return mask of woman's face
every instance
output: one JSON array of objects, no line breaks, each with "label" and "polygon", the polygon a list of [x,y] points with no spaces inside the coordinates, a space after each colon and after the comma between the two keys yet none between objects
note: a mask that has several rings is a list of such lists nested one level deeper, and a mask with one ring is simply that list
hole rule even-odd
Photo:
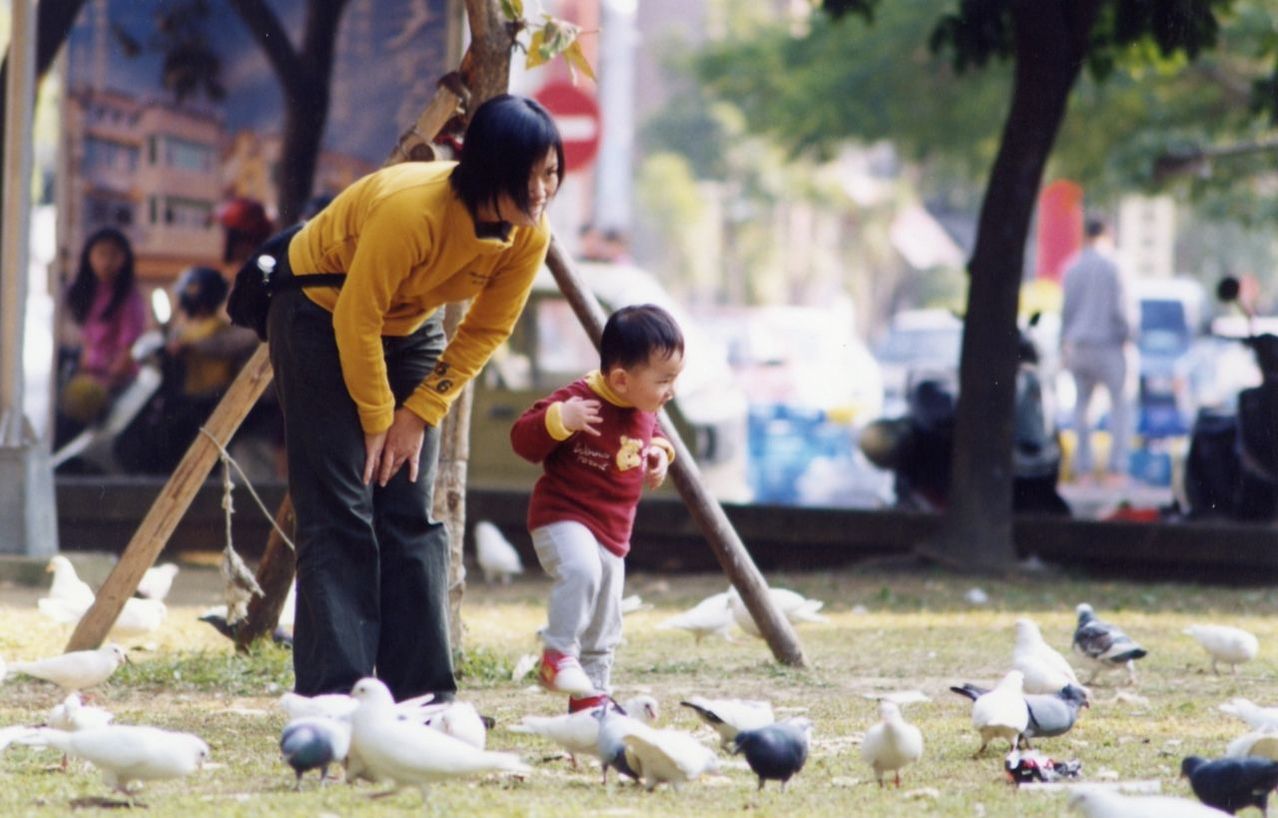
[{"label": "woman's face", "polygon": [[89,261],[91,269],[99,281],[105,284],[113,282],[124,266],[127,258],[125,249],[112,239],[101,239],[90,248],[89,255]]},{"label": "woman's face", "polygon": [[558,159],[556,151],[552,147],[542,159],[534,164],[529,179],[529,212],[522,211],[508,194],[500,194],[498,198],[499,219],[518,227],[531,227],[538,224],[546,207],[557,191],[558,183]]}]

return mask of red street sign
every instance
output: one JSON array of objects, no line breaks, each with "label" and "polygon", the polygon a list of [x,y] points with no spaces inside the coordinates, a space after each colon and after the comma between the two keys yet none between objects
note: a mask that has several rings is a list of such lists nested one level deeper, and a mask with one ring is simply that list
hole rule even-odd
[{"label": "red street sign", "polygon": [[600,111],[594,96],[566,82],[555,81],[546,84],[533,95],[550,112],[560,132],[564,149],[565,173],[587,168],[593,162],[599,146],[601,129]]}]

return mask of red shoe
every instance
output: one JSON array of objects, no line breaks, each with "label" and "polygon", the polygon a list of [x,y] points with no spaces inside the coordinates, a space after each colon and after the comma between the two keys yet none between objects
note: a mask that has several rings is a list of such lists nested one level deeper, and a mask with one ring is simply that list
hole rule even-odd
[{"label": "red shoe", "polygon": [[579,696],[590,696],[596,692],[593,684],[586,675],[576,657],[551,649],[545,649],[543,653],[538,675],[538,682],[545,690]]},{"label": "red shoe", "polygon": [[596,708],[611,703],[611,697],[606,694],[597,694],[597,695],[582,697],[570,697],[568,710],[569,714],[583,711],[592,710]]}]

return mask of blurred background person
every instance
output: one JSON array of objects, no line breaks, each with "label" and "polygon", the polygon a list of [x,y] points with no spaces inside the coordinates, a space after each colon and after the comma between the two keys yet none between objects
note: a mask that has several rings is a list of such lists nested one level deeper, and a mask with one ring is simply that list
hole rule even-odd
[{"label": "blurred background person", "polygon": [[102,415],[114,397],[136,377],[138,367],[132,356],[132,346],[145,330],[147,319],[145,303],[136,285],[133,249],[127,237],[118,229],[105,227],[90,235],[83,245],[76,275],[64,296],[64,305],[79,337],[63,348],[55,439],[56,448]]},{"label": "blurred background person", "polygon": [[1118,266],[1111,257],[1112,247],[1107,226],[1101,219],[1091,218],[1086,222],[1084,247],[1065,270],[1061,336],[1064,365],[1074,377],[1076,392],[1073,420],[1077,439],[1072,472],[1081,483],[1092,480],[1093,467],[1089,410],[1092,397],[1098,385],[1104,387],[1110,400],[1109,423],[1110,442],[1107,473],[1102,477],[1105,484],[1118,485],[1126,482],[1130,429],[1130,406],[1126,390],[1128,349],[1135,336],[1126,288]]}]

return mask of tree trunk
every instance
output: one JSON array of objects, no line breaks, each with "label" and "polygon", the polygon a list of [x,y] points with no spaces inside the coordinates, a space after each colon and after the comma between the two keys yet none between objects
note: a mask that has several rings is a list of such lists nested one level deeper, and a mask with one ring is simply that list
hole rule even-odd
[{"label": "tree trunk", "polygon": [[[461,612],[465,586],[464,551],[466,481],[468,468],[470,423],[473,387],[468,383],[451,408],[442,425],[438,470],[434,491],[435,516],[446,524],[450,537],[449,613],[452,649],[459,658],[464,656],[463,630]],[[493,0],[466,0],[465,6],[472,35],[472,40],[459,69],[462,85],[467,93],[466,122],[483,101],[507,92],[514,32],[503,20],[498,3]],[[464,313],[464,305],[450,304],[446,316],[446,327],[451,338]]]},{"label": "tree trunk", "polygon": [[306,5],[306,20],[300,48],[293,50],[286,32],[273,10],[262,0],[230,0],[231,4],[257,41],[280,82],[285,110],[276,183],[278,199],[278,222],[282,225],[293,224],[310,195],[329,109],[331,76],[337,34],[347,0],[311,0]]},{"label": "tree trunk", "polygon": [[960,368],[960,388],[947,519],[939,540],[920,547],[925,555],[968,571],[1003,572],[1016,563],[1012,534],[1012,458],[1017,337],[1017,307],[1026,239],[1044,168],[1066,110],[1069,93],[1079,73],[1100,0],[1014,0],[1016,63],[1011,105],[981,211],[977,241],[969,266],[970,283]]}]

